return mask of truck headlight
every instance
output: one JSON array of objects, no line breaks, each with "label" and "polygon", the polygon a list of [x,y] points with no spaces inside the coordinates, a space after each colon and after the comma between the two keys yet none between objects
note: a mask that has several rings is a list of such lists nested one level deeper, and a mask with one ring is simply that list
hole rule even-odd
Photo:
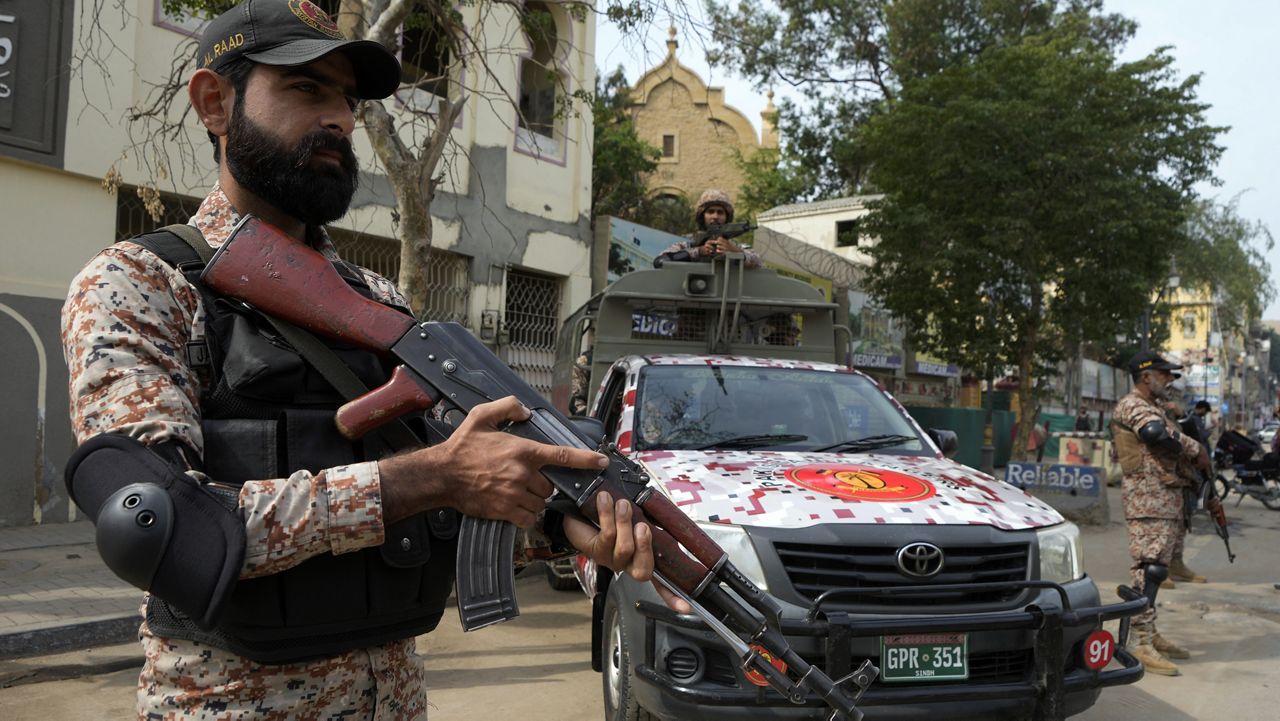
[{"label": "truck headlight", "polygon": [[747,533],[741,526],[724,524],[699,522],[697,525],[728,554],[730,560],[749,580],[763,590],[767,590],[765,576],[759,556]]},{"label": "truck headlight", "polygon": [[1077,580],[1083,576],[1083,564],[1079,530],[1077,526],[1069,521],[1037,532],[1039,550],[1041,579],[1061,583]]}]

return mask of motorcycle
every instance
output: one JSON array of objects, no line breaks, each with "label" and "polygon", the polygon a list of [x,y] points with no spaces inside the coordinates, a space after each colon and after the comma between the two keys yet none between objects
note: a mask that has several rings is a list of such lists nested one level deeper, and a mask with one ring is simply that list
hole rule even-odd
[{"label": "motorcycle", "polygon": [[1255,499],[1271,510],[1280,511],[1280,454],[1270,453],[1255,460],[1254,455],[1262,448],[1259,444],[1234,431],[1228,431],[1219,439],[1213,455],[1215,470],[1213,491],[1224,503],[1232,493],[1238,494],[1237,507],[1246,497]]}]

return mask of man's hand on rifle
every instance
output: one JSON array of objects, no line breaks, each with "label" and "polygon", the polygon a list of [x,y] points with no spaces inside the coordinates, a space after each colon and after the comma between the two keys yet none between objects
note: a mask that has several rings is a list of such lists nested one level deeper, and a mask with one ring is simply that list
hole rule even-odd
[{"label": "man's hand on rifle", "polygon": [[1201,446],[1200,451],[1196,459],[1195,464],[1205,475],[1207,479],[1212,478],[1212,466],[1209,453],[1205,447]]},{"label": "man's hand on rifle", "polygon": [[[524,529],[533,527],[554,487],[539,470],[546,465],[595,470],[607,467],[607,457],[594,451],[539,443],[500,430],[509,422],[527,421],[531,413],[513,396],[475,406],[449,438],[438,445],[387,458],[379,462],[385,520],[387,524],[430,508],[449,507],[474,518],[504,520]],[[612,503],[605,493],[597,496],[600,528],[568,516],[563,523],[567,539],[580,551],[599,564],[642,581],[651,580],[654,566],[651,530],[646,523],[632,524],[631,502],[624,500]],[[655,582],[656,588],[670,607],[681,612],[693,611],[682,600]]]},{"label": "man's hand on rifle", "polygon": [[[586,522],[570,517],[564,519],[564,533],[572,545],[593,561],[614,571],[626,573],[638,581],[651,581],[654,567],[654,558],[652,550],[652,531],[647,523],[632,523],[632,504],[624,499],[614,502],[607,493],[600,493],[595,497],[600,525],[599,529]],[[654,587],[670,608],[680,613],[692,613],[692,607],[657,581],[653,581]]]},{"label": "man's hand on rifle", "polygon": [[1210,494],[1205,501],[1205,507],[1217,524],[1226,527],[1227,521],[1221,501],[1216,495]]},{"label": "man's hand on rifle", "polygon": [[507,521],[521,528],[532,528],[554,487],[539,471],[545,464],[582,469],[600,469],[607,466],[607,457],[593,451],[538,443],[500,430],[506,423],[528,420],[530,412],[513,396],[475,406],[445,442],[379,461],[385,519],[388,523],[431,508],[452,507],[470,517]]},{"label": "man's hand on rifle", "polygon": [[710,257],[728,252],[739,253],[743,252],[742,247],[732,240],[721,237],[709,239],[702,245],[700,252]]}]

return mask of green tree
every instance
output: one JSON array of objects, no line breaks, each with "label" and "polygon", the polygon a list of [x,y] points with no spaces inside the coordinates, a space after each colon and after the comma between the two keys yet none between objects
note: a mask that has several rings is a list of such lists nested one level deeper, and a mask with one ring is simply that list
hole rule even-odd
[{"label": "green tree", "polygon": [[607,76],[598,75],[596,91],[591,99],[594,127],[592,190],[593,216],[609,215],[675,234],[687,233],[692,227],[692,207],[686,197],[668,195],[650,196],[646,184],[646,176],[657,168],[657,160],[662,156],[659,149],[639,138],[630,111],[630,91],[623,69],[619,67]]},{"label": "green tree", "polygon": [[[1032,382],[1060,359],[1069,342],[1113,338],[1139,316],[1168,276],[1171,255],[1187,244],[1186,222],[1195,184],[1212,179],[1211,170],[1222,150],[1214,142],[1222,129],[1206,125],[1196,94],[1197,77],[1179,80],[1164,50],[1132,63],[1119,64],[1106,37],[1099,39],[1089,18],[1065,18],[1046,33],[984,48],[977,55],[913,77],[860,131],[859,140],[870,161],[870,180],[884,195],[864,225],[880,241],[870,248],[869,291],[906,324],[913,345],[969,368],[1017,367],[1022,418],[1033,417],[1038,400]],[[1021,424],[1014,451],[1024,450],[1031,424]]]},{"label": "green tree", "polygon": [[1275,297],[1276,290],[1271,281],[1270,267],[1265,257],[1274,244],[1270,231],[1263,223],[1242,218],[1239,214],[1237,199],[1221,204],[1205,199],[1193,203],[1188,223],[1187,243],[1177,254],[1177,264],[1183,287],[1206,291],[1216,304],[1219,328],[1224,331],[1245,331],[1261,318],[1263,310]]},{"label": "green tree", "polygon": [[618,67],[611,75],[597,75],[596,91],[591,101],[594,127],[593,132],[594,143],[592,157],[592,216],[607,215],[633,220],[644,211],[646,200],[645,175],[655,170],[661,151],[638,137],[634,123],[629,111],[630,91],[622,67]]},{"label": "green tree", "polygon": [[1134,25],[1120,16],[1101,13],[1102,0],[782,0],[767,5],[743,0],[737,3],[706,0],[708,16],[714,18],[715,42],[709,44],[708,61],[739,72],[760,86],[779,85],[798,91],[801,101],[784,100],[779,104],[778,126],[785,143],[777,168],[762,164],[747,168],[749,186],[783,189],[775,204],[848,195],[864,191],[870,161],[856,130],[897,96],[904,82],[927,76],[980,55],[985,50],[1019,43],[1023,37],[1047,31],[1069,17],[1085,18],[1091,39],[1112,48],[1131,35]]}]

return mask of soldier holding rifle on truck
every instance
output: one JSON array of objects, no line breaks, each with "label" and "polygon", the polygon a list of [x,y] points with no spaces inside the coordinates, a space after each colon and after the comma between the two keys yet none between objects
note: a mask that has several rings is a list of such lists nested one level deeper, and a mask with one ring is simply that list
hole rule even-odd
[{"label": "soldier holding rifle on truck", "polygon": [[754,252],[739,245],[733,238],[752,228],[743,224],[727,232],[716,232],[730,226],[734,216],[734,208],[727,194],[723,190],[709,189],[702,193],[695,208],[695,221],[698,231],[685,240],[673,244],[655,259],[655,267],[660,266],[664,260],[687,261],[711,260],[726,253],[743,253],[745,268],[758,268],[763,266],[763,261]]},{"label": "soldier holding rifle on truck", "polygon": [[[69,369],[72,422],[81,446],[67,467],[70,494],[97,525],[99,550],[114,572],[149,592],[140,636],[146,657],[137,692],[139,718],[425,718],[427,711],[422,665],[413,638],[436,627],[452,588],[458,513],[506,521],[530,530],[525,559],[537,548],[573,546],[605,565],[648,580],[654,565],[649,525],[633,524],[629,502],[598,495],[599,528],[580,520],[543,513],[551,487],[541,467],[604,468],[606,456],[586,449],[541,444],[498,430],[530,415],[513,397],[476,407],[445,441],[424,449],[414,429],[352,443],[334,430],[334,411],[346,399],[312,358],[329,354],[358,384],[382,385],[389,371],[380,358],[352,346],[330,343],[313,356],[264,313],[216,294],[201,282],[201,269],[243,214],[252,213],[326,256],[350,287],[367,299],[408,313],[404,300],[387,279],[340,261],[322,226],[346,214],[359,171],[351,146],[356,102],[390,96],[402,75],[396,56],[374,42],[343,40],[336,25],[309,0],[246,0],[208,24],[189,86],[190,102],[213,142],[219,180],[189,223],[115,244],[98,254],[73,281],[63,313],[63,344]],[[660,587],[675,609],[689,607]]]}]

